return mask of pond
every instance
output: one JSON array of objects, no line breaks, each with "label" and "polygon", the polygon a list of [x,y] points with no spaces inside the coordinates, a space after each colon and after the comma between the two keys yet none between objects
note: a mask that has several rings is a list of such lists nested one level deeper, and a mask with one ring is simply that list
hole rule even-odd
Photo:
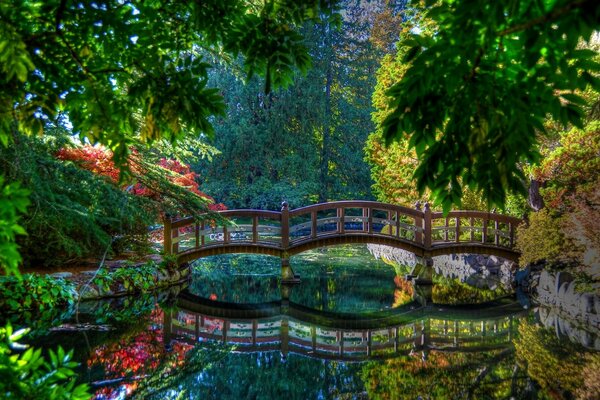
[{"label": "pond", "polygon": [[50,349],[58,345],[74,349],[81,380],[91,385],[98,399],[134,398],[147,399],[183,398],[188,399],[423,399],[594,398],[597,389],[600,339],[596,331],[561,320],[549,310],[525,308],[516,300],[502,264],[476,271],[464,268],[465,260],[453,264],[446,259],[436,262],[432,286],[416,287],[406,279],[411,270],[410,261],[401,265],[364,246],[324,248],[292,257],[291,265],[302,281],[294,286],[280,285],[280,260],[274,257],[250,255],[226,255],[197,260],[190,284],[179,294],[83,304],[78,316],[34,339],[34,343]]}]

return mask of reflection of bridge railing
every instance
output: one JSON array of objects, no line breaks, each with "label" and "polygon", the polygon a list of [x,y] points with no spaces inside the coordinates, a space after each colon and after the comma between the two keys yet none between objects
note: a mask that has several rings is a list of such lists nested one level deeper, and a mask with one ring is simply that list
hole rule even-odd
[{"label": "reflection of bridge railing", "polygon": [[281,212],[257,210],[227,210],[219,213],[231,221],[231,225],[212,225],[208,222],[199,222],[193,217],[165,221],[165,253],[178,254],[180,261],[187,261],[203,256],[231,252],[263,253],[282,256],[296,254],[311,248],[341,243],[377,243],[403,248],[424,257],[455,252],[466,252],[496,254],[514,260],[518,255],[513,248],[516,226],[522,221],[517,218],[493,213],[474,211],[454,211],[445,216],[441,213],[431,211],[427,203],[422,211],[419,206],[415,209],[383,203],[364,201],[341,201],[319,204],[292,210],[284,203]]},{"label": "reflection of bridge railing", "polygon": [[[179,310],[165,313],[165,344],[174,337],[192,342],[205,341],[220,341],[235,345],[238,352],[279,351],[285,354],[289,352],[320,358],[353,361],[375,358],[384,358],[404,354],[425,353],[430,350],[446,351],[473,352],[492,350],[509,346],[514,333],[513,318],[523,312],[520,306],[512,304],[490,305],[472,313],[480,316],[468,317],[468,311],[450,308],[440,309],[439,305],[420,308],[408,313],[403,312],[400,319],[392,313],[385,318],[359,320],[357,316],[348,316],[345,321],[339,316],[331,321],[321,312],[313,310],[313,322],[301,318],[307,314],[307,309],[291,303],[276,315],[270,315],[277,308],[275,304],[259,305],[254,309],[249,306],[236,310],[227,304],[195,304],[192,310],[184,308],[189,304],[185,302],[179,304]],[[205,307],[210,313],[202,312]]]}]

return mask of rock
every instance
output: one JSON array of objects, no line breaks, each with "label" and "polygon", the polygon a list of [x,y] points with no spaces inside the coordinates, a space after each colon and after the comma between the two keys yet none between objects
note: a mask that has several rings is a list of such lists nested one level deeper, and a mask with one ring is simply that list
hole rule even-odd
[{"label": "rock", "polygon": [[82,300],[89,299],[94,299],[99,297],[99,291],[94,288],[90,286],[85,286],[80,292],[80,296]]},{"label": "rock", "polygon": [[73,276],[73,273],[69,272],[60,272],[56,273],[50,274],[51,277],[57,278],[61,278],[65,279],[69,278]]}]

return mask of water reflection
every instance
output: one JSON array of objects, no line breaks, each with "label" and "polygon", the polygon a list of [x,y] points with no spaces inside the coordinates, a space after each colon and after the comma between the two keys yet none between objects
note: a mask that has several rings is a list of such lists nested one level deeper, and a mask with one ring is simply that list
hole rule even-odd
[{"label": "water reflection", "polygon": [[370,317],[364,315],[323,313],[292,303],[287,305],[274,303],[257,305],[251,308],[235,308],[226,303],[212,304],[191,303],[187,300],[179,302],[187,305],[194,304],[193,310],[181,308],[164,313],[164,342],[168,344],[172,340],[182,340],[188,343],[217,341],[236,346],[236,352],[280,352],[284,359],[290,352],[316,358],[341,361],[355,361],[396,357],[400,355],[418,355],[425,360],[430,350],[445,351],[477,352],[507,347],[515,333],[514,318],[525,313],[517,303],[493,303],[475,310],[441,308],[437,305],[421,306]]},{"label": "water reflection", "polygon": [[[79,332],[55,332],[45,339],[49,347],[61,344],[76,347],[76,358],[82,362],[81,380],[91,383],[100,399],[132,398],[149,399],[182,398],[193,399],[326,399],[331,398],[460,399],[542,399],[599,398],[600,353],[593,350],[600,342],[597,330],[563,318],[564,312],[546,308],[523,309],[503,288],[474,288],[452,276],[436,276],[429,292],[405,279],[404,270],[373,259],[367,253],[345,248],[329,252],[314,252],[296,259],[294,268],[302,277],[302,283],[293,287],[279,285],[279,260],[266,257],[230,256],[208,260],[199,267],[188,289],[154,307],[151,313],[145,306],[133,313],[131,305],[112,303],[95,307],[90,304],[83,309],[97,323],[117,325],[117,329],[109,332],[88,333],[84,340]],[[110,316],[118,316],[119,325],[110,320]]]}]

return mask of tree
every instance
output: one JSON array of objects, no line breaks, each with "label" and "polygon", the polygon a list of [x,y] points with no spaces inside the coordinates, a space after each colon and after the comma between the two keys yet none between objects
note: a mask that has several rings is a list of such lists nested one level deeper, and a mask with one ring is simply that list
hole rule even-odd
[{"label": "tree", "polygon": [[370,184],[368,167],[362,158],[361,148],[368,133],[372,129],[370,97],[374,79],[373,75],[381,52],[370,43],[369,19],[378,9],[372,3],[368,5],[355,1],[346,1],[341,3],[344,10],[343,29],[338,31],[325,15],[304,25],[301,31],[314,65],[305,76],[295,76],[295,83],[288,87],[265,94],[260,81],[252,79],[242,86],[236,66],[220,66],[210,73],[211,82],[223,89],[223,95],[228,107],[226,117],[217,119],[214,124],[216,133],[213,144],[222,151],[212,163],[202,162],[197,168],[206,171],[204,186],[211,194],[228,201],[230,207],[244,207],[277,209],[285,198],[293,207],[331,199],[370,198]]},{"label": "tree", "polygon": [[581,40],[589,40],[594,30],[600,26],[600,3],[590,0],[525,1],[481,2],[474,0],[427,2],[427,16],[435,21],[438,27],[434,32],[415,33],[402,44],[408,47],[404,61],[412,63],[403,78],[389,90],[391,113],[384,122],[383,138],[388,142],[406,137],[420,160],[414,174],[419,192],[430,189],[436,201],[447,212],[453,204],[460,205],[464,186],[475,189],[492,205],[504,206],[507,192],[524,192],[525,178],[518,164],[537,162],[539,155],[536,146],[536,135],[545,133],[544,121],[548,115],[561,124],[582,127],[584,102],[579,93],[590,85],[596,90],[600,89],[600,80],[596,75],[600,70],[600,64],[592,60],[596,52],[578,47]]},{"label": "tree", "polygon": [[[224,113],[224,103],[217,89],[207,87],[209,65],[202,58],[201,51],[213,52],[221,61],[242,56],[244,70],[249,77],[256,73],[265,77],[265,91],[289,85],[296,66],[303,72],[310,66],[310,60],[297,29],[303,22],[323,13],[334,21],[338,19],[335,1],[269,1],[258,3],[246,0],[197,2],[158,0],[135,2],[116,0],[85,1],[55,0],[40,2],[19,0],[12,3],[0,2],[0,141],[6,147],[21,133],[42,133],[58,121],[85,141],[104,144],[110,149],[118,166],[124,166],[134,143],[150,144],[160,139],[170,142],[181,141],[188,135],[210,136],[213,130],[210,118]],[[2,230],[2,264],[7,272],[19,273],[12,265],[19,263],[13,236],[21,232],[16,223],[16,214],[11,211],[7,218],[9,229]],[[15,193],[16,185],[10,184],[15,195],[7,198],[11,209],[24,209],[23,193]]]},{"label": "tree", "polygon": [[211,116],[224,114],[224,103],[217,89],[207,88],[209,65],[202,60],[201,49],[220,54],[220,59],[242,55],[244,72],[249,76],[257,74],[265,77],[265,90],[290,85],[295,66],[304,72],[310,65],[310,58],[298,32],[298,26],[322,13],[337,21],[335,1],[268,1],[258,3],[244,0],[195,2],[158,0],[139,2],[104,0],[89,2],[54,0],[39,2],[21,1],[0,4],[0,89],[3,95],[0,105],[0,139],[6,146],[15,130],[38,133],[43,131],[46,119],[52,119],[60,112],[67,114],[74,132],[93,143],[101,143],[110,148],[119,163],[128,156],[131,142],[151,143],[160,138],[174,141],[188,134],[212,134]]}]

